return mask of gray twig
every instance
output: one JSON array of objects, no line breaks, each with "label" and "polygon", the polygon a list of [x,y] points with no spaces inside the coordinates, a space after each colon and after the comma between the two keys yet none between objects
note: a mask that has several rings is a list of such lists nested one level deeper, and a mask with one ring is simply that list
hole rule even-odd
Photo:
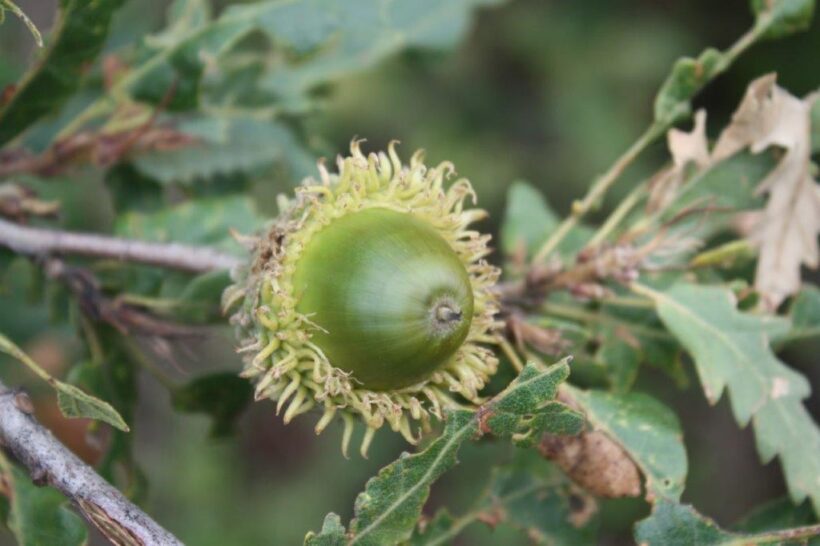
[{"label": "gray twig", "polygon": [[91,523],[95,525],[113,544],[128,546],[182,546],[181,542],[130,501],[63,445],[45,428],[41,425],[16,401],[18,393],[10,390],[0,381],[0,442],[27,468],[30,475],[38,479],[38,483],[51,485],[63,493]]},{"label": "gray twig", "polygon": [[76,233],[23,226],[0,218],[0,244],[18,253],[37,256],[53,254],[62,255],[79,255],[128,261],[175,269],[197,272],[231,269],[241,263],[241,259],[229,254],[220,252],[212,248],[192,246],[175,243],[155,243],[94,234]]}]

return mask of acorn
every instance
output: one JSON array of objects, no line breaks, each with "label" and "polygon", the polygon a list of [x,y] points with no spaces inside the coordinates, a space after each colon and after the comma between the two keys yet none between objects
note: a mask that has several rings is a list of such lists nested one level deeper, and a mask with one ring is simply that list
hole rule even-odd
[{"label": "acorn", "polygon": [[455,170],[448,161],[428,170],[419,151],[404,166],[391,143],[386,153],[364,155],[354,140],[349,157],[338,157],[338,174],[332,174],[319,164],[320,180],[306,179],[291,199],[280,196],[280,214],[263,236],[249,239],[253,256],[247,269],[234,272],[235,282],[222,296],[225,310],[236,309],[230,320],[236,325],[245,368],[241,374],[254,382],[256,399],[274,399],[286,422],[318,406],[324,411],[316,426],[317,435],[339,416],[344,423],[342,450],[346,453],[357,418],[367,426],[360,450],[365,455],[375,432],[386,423],[413,444],[417,438],[413,425],[427,430],[431,416],[442,420],[443,409],[480,403],[479,393],[499,363],[487,344],[498,343],[497,305],[492,290],[500,271],[486,262],[490,237],[468,228],[470,224],[486,216],[483,210],[466,207],[466,199],[477,199],[469,181],[461,178],[444,187]]}]

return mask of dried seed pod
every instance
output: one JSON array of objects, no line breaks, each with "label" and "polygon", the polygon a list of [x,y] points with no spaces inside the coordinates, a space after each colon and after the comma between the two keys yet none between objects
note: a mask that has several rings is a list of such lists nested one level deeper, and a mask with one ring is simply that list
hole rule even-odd
[{"label": "dried seed pod", "polygon": [[454,170],[448,162],[428,170],[417,152],[407,167],[400,162],[392,143],[387,153],[363,155],[355,141],[349,157],[338,159],[338,174],[331,174],[320,165],[321,181],[307,180],[292,200],[280,199],[281,214],[265,236],[254,242],[254,256],[250,266],[222,296],[226,310],[239,306],[231,320],[237,325],[246,366],[242,374],[255,382],[257,399],[274,399],[286,422],[318,405],[325,410],[315,429],[319,433],[339,414],[345,423],[342,449],[346,452],[356,417],[367,426],[361,449],[364,455],[375,431],[385,423],[413,443],[412,421],[426,427],[431,415],[440,418],[442,408],[459,404],[454,392],[468,402],[478,402],[478,392],[497,368],[497,360],[485,344],[497,341],[496,303],[490,290],[500,272],[485,261],[489,237],[467,228],[486,214],[482,210],[465,208],[465,199],[476,197],[468,181],[461,178],[445,189],[445,180]]}]

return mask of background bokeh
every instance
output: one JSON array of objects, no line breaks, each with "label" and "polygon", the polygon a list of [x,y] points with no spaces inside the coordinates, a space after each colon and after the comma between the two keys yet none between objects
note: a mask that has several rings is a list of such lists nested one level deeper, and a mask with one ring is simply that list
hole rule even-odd
[{"label": "background bokeh", "polygon": [[[565,212],[570,202],[638,136],[650,119],[653,95],[677,56],[696,53],[707,46],[725,47],[752,24],[746,0],[583,0],[517,0],[478,15],[467,38],[451,53],[410,52],[382,63],[378,68],[346,79],[326,90],[324,110],[308,118],[305,133],[314,149],[331,156],[344,151],[353,135],[368,139],[367,147],[380,148],[393,138],[401,141],[404,153],[424,147],[431,162],[448,159],[476,186],[481,205],[492,213],[484,228],[496,233],[505,205],[505,191],[511,182],[524,179],[539,187],[558,211]],[[145,509],[190,545],[300,544],[307,529],[318,529],[326,512],[335,511],[347,520],[364,481],[406,447],[399,437],[380,431],[368,460],[354,455],[347,461],[339,453],[340,428],[332,428],[318,439],[312,432],[313,419],[298,419],[286,428],[275,415],[272,403],[257,403],[242,417],[236,437],[218,440],[208,437],[208,418],[172,412],[167,392],[150,374],[143,374],[135,433],[137,457],[150,483]],[[786,491],[776,462],[760,466],[750,431],[737,428],[724,399],[716,408],[708,407],[699,387],[679,391],[669,379],[643,369],[638,386],[674,406],[682,420],[691,468],[684,499],[727,526],[751,508]],[[820,85],[817,56],[820,51],[820,28],[816,19],[812,30],[783,40],[758,44],[696,99],[696,105],[708,108],[710,128],[725,123],[751,78],[777,70],[781,85],[800,96]],[[57,374],[71,364],[78,350],[71,331],[52,328],[46,309],[28,299],[25,269],[0,297],[0,330],[23,343],[25,349]],[[482,463],[488,449],[507,457],[510,450],[484,442],[464,446],[460,465],[435,486],[430,507],[446,504],[456,510],[469,504],[488,475]],[[100,179],[74,175],[69,185],[56,181],[48,191],[65,199],[68,227],[89,229],[112,222]],[[216,328],[212,336],[180,351],[171,374],[181,377],[209,370],[239,370],[228,332]],[[40,418],[89,460],[97,453],[86,441],[83,424],[60,419],[50,395],[1,358],[3,378],[32,386]],[[0,87],[16,79],[32,57],[32,39],[13,17],[0,26]],[[160,27],[167,2],[134,0],[118,14],[111,48]],[[642,500],[604,502],[603,541],[608,544],[630,544],[631,523],[649,510]],[[480,524],[470,527],[458,544],[526,544],[526,540],[502,526],[491,532]],[[659,142],[635,165],[609,198],[612,204],[633,181],[659,167],[667,155]],[[820,386],[817,345],[793,349],[785,358]],[[54,16],[55,1],[30,0],[18,2],[41,28],[48,28]],[[254,190],[261,201],[269,200],[291,180]],[[807,402],[816,418],[820,404],[816,394]],[[1,531],[0,544],[12,543],[10,533]],[[169,366],[157,356],[156,366]]]}]

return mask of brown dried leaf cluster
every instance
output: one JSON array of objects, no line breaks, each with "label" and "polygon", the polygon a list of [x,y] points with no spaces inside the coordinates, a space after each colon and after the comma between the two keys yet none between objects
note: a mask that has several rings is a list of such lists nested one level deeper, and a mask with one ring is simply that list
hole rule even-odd
[{"label": "brown dried leaf cluster", "polygon": [[648,211],[661,210],[672,202],[693,165],[698,170],[704,170],[746,149],[756,154],[773,147],[783,151],[780,161],[757,188],[757,193],[769,195],[764,211],[744,215],[736,225],[759,252],[755,281],[755,286],[769,308],[775,308],[787,297],[796,293],[801,285],[800,270],[803,265],[813,268],[820,266],[820,248],[817,243],[820,232],[820,188],[811,173],[811,108],[819,95],[815,93],[803,99],[797,98],[776,85],[776,74],[769,74],[751,82],[729,125],[722,131],[710,154],[705,131],[705,111],[696,113],[694,129],[688,133],[673,129],[667,135],[673,165],[659,173],[652,181]]},{"label": "brown dried leaf cluster", "polygon": [[748,147],[755,154],[771,147],[783,148],[784,153],[778,164],[757,188],[757,193],[767,193],[769,197],[765,209],[753,222],[746,237],[760,250],[754,286],[766,297],[768,305],[773,308],[800,289],[800,265],[816,268],[819,264],[820,252],[817,239],[820,232],[820,188],[811,173],[811,106],[818,97],[816,93],[804,99],[799,99],[776,85],[776,74],[768,74],[751,83],[729,126],[722,132],[713,150],[712,161],[720,161]]},{"label": "brown dried leaf cluster", "polygon": [[706,114],[705,110],[699,110],[695,115],[695,123],[691,132],[687,132],[674,128],[667,132],[667,145],[672,157],[673,165],[659,172],[650,182],[650,194],[647,205],[649,211],[662,210],[674,200],[678,190],[685,182],[688,168],[693,164],[698,168],[705,168],[711,163],[706,134]]}]

